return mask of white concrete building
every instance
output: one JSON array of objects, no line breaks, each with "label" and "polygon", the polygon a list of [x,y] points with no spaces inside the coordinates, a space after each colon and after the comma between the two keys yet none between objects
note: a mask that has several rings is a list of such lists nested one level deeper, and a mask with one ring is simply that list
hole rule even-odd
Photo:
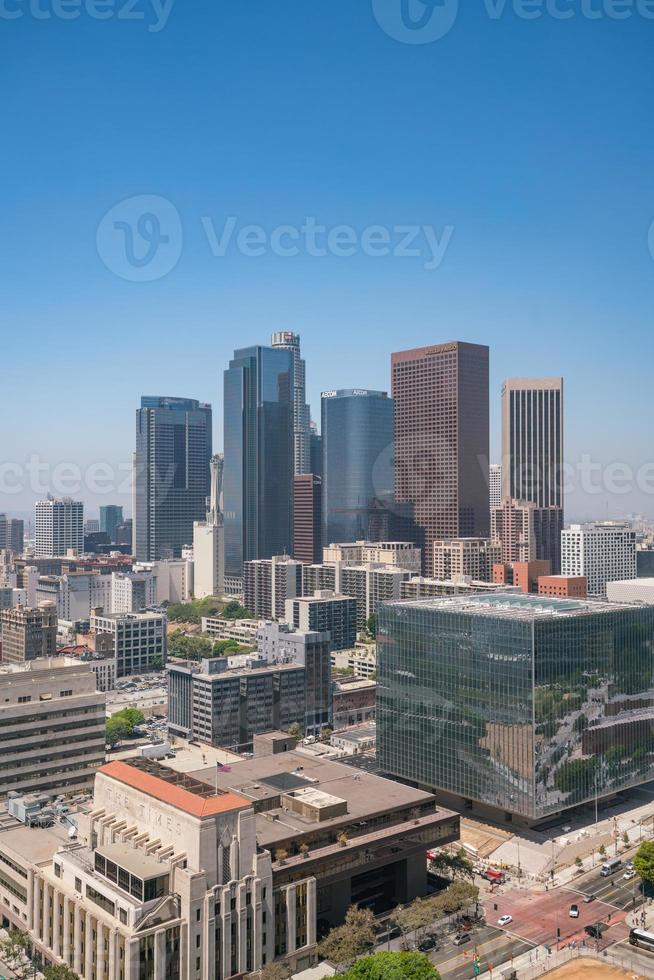
[{"label": "white concrete building", "polygon": [[605,597],[607,593],[607,582],[637,578],[636,558],[636,533],[628,524],[619,522],[599,522],[594,524],[584,525],[574,524],[562,532],[562,574],[568,576],[586,576],[589,597]]},{"label": "white concrete building", "polygon": [[212,792],[206,783],[167,770],[151,760],[143,759],[108,763],[97,773],[93,809],[86,820],[79,814],[80,839],[68,844],[54,842],[50,854],[39,847],[39,864],[30,861],[27,829],[14,831],[9,849],[10,873],[18,886],[16,919],[27,931],[45,962],[68,965],[82,980],[167,980],[219,980],[253,973],[275,957],[275,943],[283,933],[293,964],[308,966],[315,943],[316,881],[311,876],[285,889],[282,904],[274,893],[271,852],[257,845],[254,810],[250,799],[229,791]]},{"label": "white concrete building", "polygon": [[113,654],[116,662],[116,678],[137,674],[142,674],[155,669],[161,669],[165,663],[167,647],[167,618],[165,613],[147,612],[122,614],[118,613],[106,614],[99,612],[90,616],[90,628],[96,632],[112,635],[114,643]]},{"label": "white concrete building", "polygon": [[157,602],[157,577],[154,572],[145,570],[127,572],[113,572],[111,576],[111,611],[115,613],[122,613],[139,612],[155,606]]},{"label": "white concrete building", "polygon": [[207,522],[194,522],[193,545],[194,586],[193,590],[195,598],[204,598],[208,596],[220,596],[225,592],[224,569],[224,527],[220,524],[211,524]]},{"label": "white concrete building", "polygon": [[35,556],[40,557],[55,557],[64,556],[71,550],[81,554],[84,549],[84,503],[68,498],[40,500],[35,504]]},{"label": "white concrete building", "polygon": [[71,572],[64,575],[44,575],[38,577],[36,588],[36,602],[51,601],[56,602],[58,619],[71,623],[88,620],[93,609],[99,607],[109,610],[112,608],[112,576],[93,572]]},{"label": "white concrete building", "polygon": [[502,498],[502,464],[489,464],[489,500],[491,512],[495,508],[501,506]]},{"label": "white concrete building", "polygon": [[654,604],[654,578],[634,578],[625,580],[607,582],[606,589],[607,598],[610,602],[627,603],[637,603]]},{"label": "white concrete building", "polygon": [[156,606],[166,602],[173,604],[189,602],[192,597],[194,584],[193,562],[182,558],[148,562],[139,562],[134,565],[134,571],[150,571],[156,578]]}]

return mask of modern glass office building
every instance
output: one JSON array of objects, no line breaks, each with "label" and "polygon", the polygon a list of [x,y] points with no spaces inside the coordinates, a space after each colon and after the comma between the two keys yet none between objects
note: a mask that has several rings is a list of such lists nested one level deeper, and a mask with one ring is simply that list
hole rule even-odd
[{"label": "modern glass office building", "polygon": [[136,415],[136,450],[134,460],[134,510],[136,559],[142,561],[179,557],[184,546],[193,543],[193,521],[203,520],[206,514],[206,501],[210,487],[210,458],[212,454],[212,407],[192,399],[144,395]]},{"label": "modern glass office building", "polygon": [[99,507],[99,530],[107,534],[111,543],[116,543],[117,537],[117,529],[123,522],[123,510],[122,506],[116,505],[105,505]]},{"label": "modern glass office building", "polygon": [[378,617],[378,759],[384,771],[435,790],[464,808],[488,809],[510,821],[514,815],[531,824],[570,807],[654,779],[654,606],[631,606],[526,595],[500,594],[463,596],[383,604]]},{"label": "modern glass office building", "polygon": [[293,353],[287,349],[255,346],[236,351],[224,376],[224,465],[223,488],[225,543],[225,575],[229,587],[242,578],[244,561],[268,558],[292,551],[292,481],[294,469],[294,372]]},{"label": "modern glass office building", "polygon": [[393,445],[394,441],[394,403],[385,392],[355,389],[323,392],[322,399],[323,544],[370,539],[372,521],[379,521],[379,506],[391,507],[394,495]]}]

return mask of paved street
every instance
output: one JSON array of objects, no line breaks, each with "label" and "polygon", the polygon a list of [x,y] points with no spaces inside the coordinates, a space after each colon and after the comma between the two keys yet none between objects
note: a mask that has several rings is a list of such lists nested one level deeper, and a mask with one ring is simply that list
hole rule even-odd
[{"label": "paved street", "polygon": [[[610,925],[603,935],[600,947],[619,941],[628,935],[628,928],[625,922],[625,912],[616,906],[599,899],[585,905],[581,893],[568,888],[558,888],[544,893],[515,888],[509,889],[486,900],[484,904],[487,922],[495,923],[500,916],[510,914],[514,920],[505,927],[506,931],[534,945],[550,944],[554,946],[558,943],[580,942],[595,943],[585,933],[584,928],[600,921]],[[569,914],[572,903],[578,905],[579,913],[578,918],[571,918]]]},{"label": "paved street", "polygon": [[639,907],[642,902],[639,886],[639,881],[637,877],[625,882],[623,877],[625,870],[624,865],[610,877],[602,877],[598,868],[576,878],[567,886],[572,890],[585,894],[594,894],[597,899],[616,907],[631,912],[636,903]]},{"label": "paved street", "polygon": [[528,951],[532,944],[494,927],[484,926],[473,930],[471,942],[462,947],[454,946],[450,936],[437,952],[432,953],[429,957],[445,979],[449,980],[468,980],[473,977],[473,962],[476,954],[480,957],[482,973]]}]

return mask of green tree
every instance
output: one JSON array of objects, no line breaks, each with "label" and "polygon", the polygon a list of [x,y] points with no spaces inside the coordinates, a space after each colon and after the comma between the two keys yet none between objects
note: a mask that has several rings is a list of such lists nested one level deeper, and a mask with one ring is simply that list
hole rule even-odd
[{"label": "green tree", "polygon": [[342,980],[440,980],[440,974],[430,962],[427,957],[419,953],[411,952],[380,952],[360,960],[343,976]]},{"label": "green tree", "polygon": [[430,901],[434,909],[439,909],[445,914],[451,914],[455,912],[461,911],[478,901],[479,895],[479,888],[467,882],[461,881],[454,881],[447,889],[433,897]]},{"label": "green tree", "polygon": [[143,724],[145,720],[143,712],[136,708],[132,707],[127,707],[115,713],[112,717],[118,717],[124,719],[129,726],[133,729]]},{"label": "green tree", "polygon": [[376,638],[377,632],[377,624],[378,620],[376,614],[371,614],[368,618],[365,625],[367,631],[371,637]]},{"label": "green tree", "polygon": [[257,974],[258,980],[287,980],[291,976],[292,972],[288,964],[284,961],[273,961],[262,968]]},{"label": "green tree", "polygon": [[339,967],[350,967],[356,959],[366,953],[375,945],[375,922],[373,913],[369,910],[351,906],[348,910],[343,925],[334,928],[320,944],[318,950],[321,957],[329,960]]},{"label": "green tree", "polygon": [[208,637],[191,635],[186,635],[181,631],[177,631],[169,635],[168,642],[168,652],[169,656],[199,661],[204,658],[211,658],[213,649],[213,643]]},{"label": "green tree", "polygon": [[418,940],[422,934],[439,916],[433,906],[431,900],[420,898],[397,910],[394,915],[394,919],[401,930],[404,936],[414,932],[418,934]]},{"label": "green tree", "polygon": [[251,612],[244,607],[238,602],[238,601],[234,600],[226,604],[222,612],[222,618],[230,620],[241,619],[251,619],[255,618]]},{"label": "green tree", "polygon": [[79,980],[79,977],[69,966],[61,964],[46,966],[44,973],[45,980]]},{"label": "green tree", "polygon": [[28,934],[18,929],[13,928],[9,930],[6,938],[0,940],[0,958],[8,964],[15,973],[22,962],[30,943]]},{"label": "green tree", "polygon": [[131,728],[125,720],[119,717],[113,716],[105,721],[105,730],[106,744],[113,747],[123,740],[131,735]]},{"label": "green tree", "polygon": [[598,850],[598,853],[603,859],[606,855],[606,848],[604,844],[601,844]]},{"label": "green tree", "polygon": [[654,885],[654,841],[643,841],[639,847],[633,860],[634,868],[641,879],[650,885]]},{"label": "green tree", "polygon": [[298,740],[301,738],[302,732],[301,728],[298,722],[293,722],[288,726],[287,733],[290,736]]}]

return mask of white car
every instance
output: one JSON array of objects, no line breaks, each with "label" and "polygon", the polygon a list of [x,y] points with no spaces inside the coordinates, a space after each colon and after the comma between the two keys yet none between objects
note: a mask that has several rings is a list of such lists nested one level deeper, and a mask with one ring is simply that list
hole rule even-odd
[{"label": "white car", "polygon": [[505,914],[498,919],[497,926],[503,927],[507,925],[513,921],[512,915]]},{"label": "white car", "polygon": [[578,918],[579,916],[579,910],[578,905],[574,904],[570,906],[569,915],[569,917],[574,918]]},{"label": "white car", "polygon": [[633,869],[627,869],[623,875],[623,879],[625,880],[629,880],[633,879],[636,875],[636,871]]}]

